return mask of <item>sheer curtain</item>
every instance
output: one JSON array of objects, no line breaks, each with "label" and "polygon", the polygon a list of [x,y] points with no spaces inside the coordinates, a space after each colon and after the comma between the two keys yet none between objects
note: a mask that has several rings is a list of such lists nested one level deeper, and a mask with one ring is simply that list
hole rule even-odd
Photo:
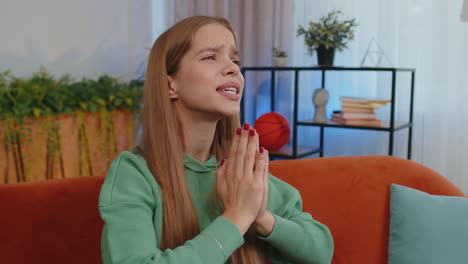
[{"label": "sheer curtain", "polygon": [[[460,16],[463,4],[461,0],[448,1],[426,0],[331,0],[326,2],[315,0],[296,0],[295,27],[299,24],[304,25],[311,20],[315,20],[333,9],[341,9],[346,16],[357,18],[359,25],[356,32],[356,39],[350,42],[349,49],[335,55],[335,64],[346,66],[359,66],[371,39],[374,38],[382,48],[394,67],[410,67],[416,69],[413,142],[413,160],[432,168],[445,176],[468,194],[468,105],[466,101],[468,95],[468,24],[461,21]],[[365,132],[345,131],[340,132],[332,131],[328,139],[331,154],[385,154],[388,140],[386,135]],[[375,96],[386,95],[382,90],[388,81],[386,76],[358,76],[354,75],[330,76],[329,83],[334,85],[335,96],[345,93],[352,95]],[[294,58],[294,65],[311,65],[316,57],[305,56],[304,39],[296,38],[294,44],[296,52]],[[405,155],[407,133],[399,132],[396,149],[403,150],[401,156]],[[372,145],[373,153],[364,152],[362,146]],[[408,100],[407,95],[402,94],[396,101],[404,102]],[[330,108],[338,107],[336,101],[330,100]],[[405,107],[402,102],[402,111],[396,114],[402,118]],[[315,81],[309,79],[309,83],[317,85]]]},{"label": "sheer curtain", "polygon": [[293,34],[290,29],[293,27],[294,3],[278,0],[259,0],[255,1],[245,0],[232,1],[228,0],[175,0],[171,1],[172,7],[169,7],[174,15],[172,22],[176,22],[186,17],[194,15],[205,15],[225,17],[232,23],[236,31],[238,38],[238,43],[243,66],[271,65],[272,46],[276,46],[288,50],[291,48]]},{"label": "sheer curtain", "polygon": [[462,21],[468,22],[468,0],[464,0],[463,6],[461,14],[461,17]]}]

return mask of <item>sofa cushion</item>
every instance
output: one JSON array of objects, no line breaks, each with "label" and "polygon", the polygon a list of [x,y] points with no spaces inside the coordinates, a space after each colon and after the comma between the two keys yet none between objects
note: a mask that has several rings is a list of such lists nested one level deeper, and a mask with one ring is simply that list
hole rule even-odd
[{"label": "sofa cushion", "polygon": [[0,185],[0,263],[31,264],[41,263],[54,264],[89,264],[96,264],[101,263],[101,255],[100,242],[103,223],[99,215],[98,206],[98,196],[104,177],[100,176],[92,176],[88,177],[82,177]]},{"label": "sofa cushion", "polygon": [[433,195],[411,188],[395,184],[391,184],[391,190],[390,211],[391,215],[390,222],[389,259],[390,264],[402,264],[409,263],[413,264],[424,263],[440,263],[449,264],[468,263],[468,198],[437,195]]}]

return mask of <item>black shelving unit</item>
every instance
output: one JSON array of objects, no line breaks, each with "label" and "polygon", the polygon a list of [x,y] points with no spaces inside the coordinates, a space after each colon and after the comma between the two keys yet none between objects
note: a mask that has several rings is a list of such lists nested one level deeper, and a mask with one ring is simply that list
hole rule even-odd
[{"label": "black shelving unit", "polygon": [[[277,151],[270,151],[270,156],[279,158],[294,159],[316,154],[323,158],[324,152],[324,133],[325,128],[339,128],[384,131],[389,133],[389,140],[388,155],[393,155],[394,141],[394,135],[397,130],[408,129],[407,159],[411,159],[412,132],[413,120],[413,107],[414,89],[415,69],[409,68],[386,68],[364,67],[244,67],[240,70],[245,77],[248,71],[254,72],[265,71],[271,73],[270,93],[271,97],[271,111],[275,111],[275,86],[276,72],[283,71],[294,71],[294,93],[292,131],[292,146],[286,146]],[[339,124],[329,121],[325,123],[314,122],[311,120],[298,120],[299,72],[303,71],[321,71],[321,83],[323,88],[326,88],[326,72],[334,71],[381,72],[387,72],[391,74],[391,86],[390,119],[379,126],[355,126]],[[411,75],[410,84],[410,97],[409,122],[397,122],[395,119],[396,83],[397,75],[403,73],[408,73]],[[319,127],[320,131],[319,147],[315,148],[299,146],[297,141],[298,133],[298,126],[308,126]],[[243,123],[245,119],[244,115],[245,105],[243,99],[241,102],[241,122]]]}]

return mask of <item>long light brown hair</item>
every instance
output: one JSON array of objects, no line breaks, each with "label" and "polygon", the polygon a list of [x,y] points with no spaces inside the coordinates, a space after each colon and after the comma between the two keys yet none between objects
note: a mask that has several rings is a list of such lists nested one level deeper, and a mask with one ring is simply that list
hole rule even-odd
[{"label": "long light brown hair", "polygon": [[[222,25],[231,31],[236,41],[235,33],[229,22],[222,18],[202,16],[193,16],[180,21],[169,29],[158,38],[151,49],[146,75],[142,116],[142,124],[143,130],[139,149],[147,162],[149,168],[160,186],[163,196],[163,227],[160,250],[173,249],[198,235],[200,231],[197,215],[185,177],[183,159],[184,144],[182,134],[182,126],[169,96],[169,86],[167,75],[174,75],[179,69],[181,60],[190,48],[196,31],[202,26],[213,23]],[[227,158],[234,130],[240,126],[238,116],[232,116],[218,121],[210,152],[216,155],[218,161]],[[264,262],[264,244],[256,236],[254,230],[249,230],[244,237],[246,243],[231,255],[231,264],[259,264]],[[218,199],[215,189],[213,191],[212,200]],[[220,204],[219,200],[210,204]]]}]

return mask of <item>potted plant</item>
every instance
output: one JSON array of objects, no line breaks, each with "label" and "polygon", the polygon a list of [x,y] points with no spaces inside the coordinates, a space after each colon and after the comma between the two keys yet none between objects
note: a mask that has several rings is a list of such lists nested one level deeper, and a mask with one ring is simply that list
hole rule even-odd
[{"label": "potted plant", "polygon": [[288,56],[286,51],[278,49],[279,48],[274,47],[273,50],[273,61],[275,66],[278,67],[283,67],[287,66],[287,62]]},{"label": "potted plant", "polygon": [[326,16],[319,18],[319,22],[310,21],[308,29],[304,28],[300,25],[297,31],[297,36],[304,35],[305,44],[307,47],[308,54],[312,55],[314,50],[317,50],[318,65],[323,66],[332,66],[335,50],[341,51],[347,47],[347,43],[354,38],[354,29],[357,25],[355,19],[340,20],[338,16],[344,14],[339,10],[329,12]]}]

